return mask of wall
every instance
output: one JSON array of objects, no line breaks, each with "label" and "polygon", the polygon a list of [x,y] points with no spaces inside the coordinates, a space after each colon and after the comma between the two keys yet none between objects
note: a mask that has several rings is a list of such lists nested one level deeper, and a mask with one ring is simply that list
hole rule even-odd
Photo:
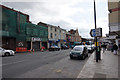
[{"label": "wall", "polygon": [[117,8],[120,3],[116,2],[108,2],[108,7],[109,11],[110,9]]}]

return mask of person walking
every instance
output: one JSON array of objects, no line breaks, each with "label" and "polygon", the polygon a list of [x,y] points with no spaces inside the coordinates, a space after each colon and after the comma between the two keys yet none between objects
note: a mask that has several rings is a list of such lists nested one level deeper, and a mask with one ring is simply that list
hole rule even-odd
[{"label": "person walking", "polygon": [[103,53],[104,53],[106,49],[106,45],[104,44],[102,45],[103,49]]},{"label": "person walking", "polygon": [[112,42],[111,47],[111,52],[113,52],[113,46],[114,44]]},{"label": "person walking", "polygon": [[116,56],[117,54],[118,46],[114,43],[113,48],[113,52]]}]

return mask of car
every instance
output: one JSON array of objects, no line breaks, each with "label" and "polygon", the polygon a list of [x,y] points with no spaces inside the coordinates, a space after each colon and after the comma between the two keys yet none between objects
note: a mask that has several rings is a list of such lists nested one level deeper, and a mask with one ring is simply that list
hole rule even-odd
[{"label": "car", "polygon": [[3,48],[0,47],[0,56],[14,56],[15,55],[15,51],[11,50],[7,50]]},{"label": "car", "polygon": [[85,59],[85,57],[88,57],[88,51],[86,46],[82,45],[80,46],[76,46],[71,50],[70,55],[70,59],[76,58],[84,60],[82,59]]},{"label": "car", "polygon": [[62,44],[61,49],[69,49],[67,45],[63,45]]},{"label": "car", "polygon": [[95,50],[95,45],[93,43],[92,46],[93,50]]},{"label": "car", "polygon": [[94,50],[92,46],[93,45],[87,45],[88,53],[92,53]]},{"label": "car", "polygon": [[54,45],[55,46],[51,46],[49,49],[49,51],[59,51],[60,49],[58,46]]}]

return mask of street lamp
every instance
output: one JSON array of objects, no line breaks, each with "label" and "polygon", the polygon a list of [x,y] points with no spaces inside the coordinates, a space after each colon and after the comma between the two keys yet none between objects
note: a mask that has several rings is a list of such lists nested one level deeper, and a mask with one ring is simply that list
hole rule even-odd
[{"label": "street lamp", "polygon": [[[95,26],[95,30],[97,28],[96,21],[96,9],[95,4],[95,0],[94,1],[94,18]],[[95,39],[96,45],[96,62],[98,62],[98,58],[97,47],[97,37],[93,38]]]}]

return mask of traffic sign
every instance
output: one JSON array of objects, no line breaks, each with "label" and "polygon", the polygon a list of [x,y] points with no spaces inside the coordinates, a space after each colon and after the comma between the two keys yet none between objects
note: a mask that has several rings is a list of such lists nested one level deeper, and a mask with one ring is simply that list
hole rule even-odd
[{"label": "traffic sign", "polygon": [[95,29],[91,29],[90,33],[91,37],[95,37],[96,36],[96,32]]},{"label": "traffic sign", "polygon": [[91,29],[90,33],[91,37],[102,37],[102,28],[98,28],[94,29]]},{"label": "traffic sign", "polygon": [[102,37],[102,28],[97,28],[96,31],[96,37]]}]

